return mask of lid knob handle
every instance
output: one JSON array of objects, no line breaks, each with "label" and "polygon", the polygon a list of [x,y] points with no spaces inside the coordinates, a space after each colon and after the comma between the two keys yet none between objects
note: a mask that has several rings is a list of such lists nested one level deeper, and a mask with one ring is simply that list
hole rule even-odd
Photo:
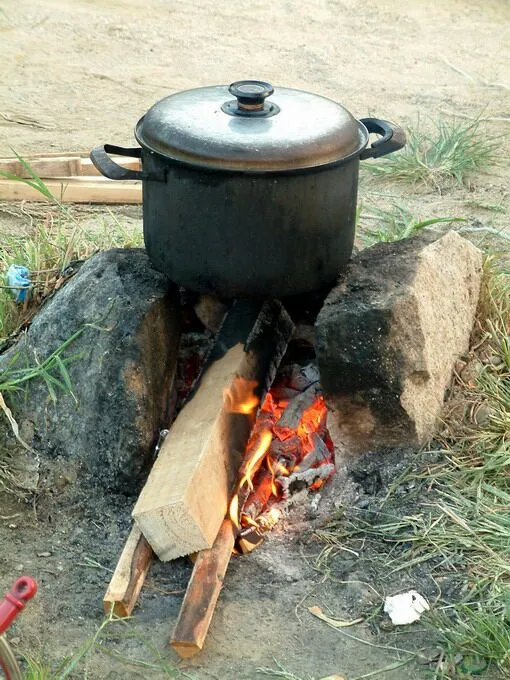
[{"label": "lid knob handle", "polygon": [[238,110],[244,112],[255,112],[264,110],[264,102],[266,98],[273,94],[274,88],[268,83],[263,81],[249,80],[243,80],[232,83],[229,87],[229,92],[236,97]]}]

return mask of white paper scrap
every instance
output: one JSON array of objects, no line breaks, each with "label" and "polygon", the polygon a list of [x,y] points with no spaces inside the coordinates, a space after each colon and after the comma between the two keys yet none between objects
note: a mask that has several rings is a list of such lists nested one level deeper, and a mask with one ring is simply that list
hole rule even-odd
[{"label": "white paper scrap", "polygon": [[413,590],[392,596],[385,597],[384,608],[384,612],[388,614],[391,620],[394,625],[405,625],[410,624],[419,620],[423,612],[430,609],[429,605],[426,599],[416,591]]}]

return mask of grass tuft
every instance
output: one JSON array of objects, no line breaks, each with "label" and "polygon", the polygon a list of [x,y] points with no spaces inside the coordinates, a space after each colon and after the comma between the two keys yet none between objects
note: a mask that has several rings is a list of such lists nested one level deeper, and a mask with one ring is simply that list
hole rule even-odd
[{"label": "grass tuft", "polygon": [[394,203],[388,208],[371,205],[369,209],[361,209],[359,217],[359,236],[364,246],[370,246],[380,242],[391,242],[408,238],[423,229],[438,224],[449,224],[466,221],[465,218],[455,217],[432,217],[424,219],[415,216],[409,208],[399,203]]},{"label": "grass tuft", "polygon": [[[151,677],[156,673],[161,673],[170,678],[177,680],[197,680],[194,676],[177,669],[165,660],[146,637],[139,635],[133,627],[132,619],[123,619],[116,617],[112,612],[106,616],[93,634],[89,636],[73,654],[56,664],[49,663],[45,658],[37,658],[32,655],[25,657],[26,671],[25,680],[65,680],[69,678],[88,677],[87,668],[91,661],[92,656],[96,653],[101,653],[113,657],[123,665],[143,668],[145,673],[144,677]],[[110,651],[107,643],[124,638],[136,638],[141,644],[145,652],[144,659],[135,659]]]},{"label": "grass tuft", "polygon": [[472,122],[454,120],[453,122],[439,120],[425,130],[420,124],[407,130],[407,143],[404,149],[393,155],[363,165],[366,171],[380,177],[412,184],[423,183],[433,186],[440,191],[451,183],[464,184],[471,173],[485,170],[496,160],[498,144],[481,130],[479,119]]},{"label": "grass tuft", "polygon": [[265,676],[281,678],[285,680],[314,680],[309,675],[305,678],[297,675],[288,670],[276,660],[274,661],[276,668],[262,667],[257,668],[257,674],[263,675]]}]

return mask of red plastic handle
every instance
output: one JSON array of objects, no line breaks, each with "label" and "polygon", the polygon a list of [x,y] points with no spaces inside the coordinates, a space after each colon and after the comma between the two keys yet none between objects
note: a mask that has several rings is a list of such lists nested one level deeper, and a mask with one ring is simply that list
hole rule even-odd
[{"label": "red plastic handle", "polygon": [[37,588],[37,583],[30,577],[26,576],[22,576],[15,581],[11,589],[0,602],[0,634],[4,633],[18,614],[24,609],[26,602],[32,598],[36,594]]}]

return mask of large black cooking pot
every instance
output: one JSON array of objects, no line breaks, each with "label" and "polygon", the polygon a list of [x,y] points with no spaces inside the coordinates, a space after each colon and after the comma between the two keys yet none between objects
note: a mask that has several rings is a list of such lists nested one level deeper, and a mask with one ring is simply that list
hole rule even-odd
[{"label": "large black cooking pot", "polygon": [[[93,150],[90,158],[102,174],[112,179],[143,179],[144,241],[153,266],[187,289],[222,297],[265,296],[281,297],[310,292],[333,283],[351,255],[354,238],[359,160],[388,154],[405,146],[405,135],[398,125],[371,118],[357,120],[338,103],[308,92],[284,88],[275,88],[261,81],[241,81],[230,85],[198,88],[174,94],[156,103],[136,125],[135,136],[141,148],[126,149],[106,144]],[[115,163],[108,154],[141,157],[142,171],[127,170]],[[369,133],[376,133],[380,137],[369,146]]]}]

